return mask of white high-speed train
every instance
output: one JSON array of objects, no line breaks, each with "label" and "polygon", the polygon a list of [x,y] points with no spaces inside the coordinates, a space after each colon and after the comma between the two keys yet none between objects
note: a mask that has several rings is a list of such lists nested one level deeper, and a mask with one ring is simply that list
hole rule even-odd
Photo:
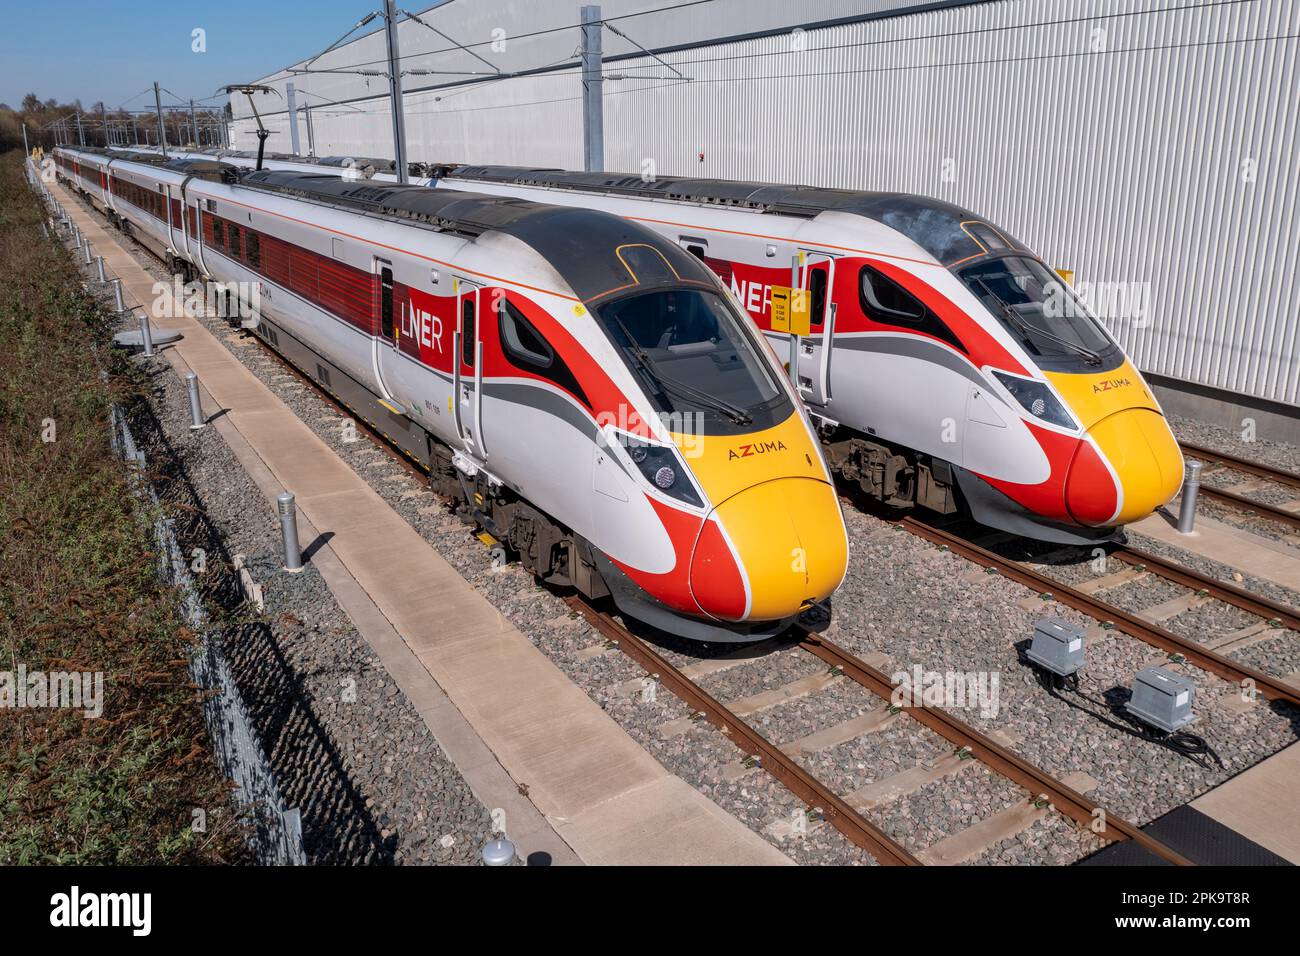
[{"label": "white high-speed train", "polygon": [[625,613],[682,636],[708,640],[753,640],[780,631],[802,610],[832,594],[846,572],[847,540],[835,488],[801,404],[769,348],[699,260],[644,227],[605,213],[507,198],[286,171],[247,171],[214,161],[57,149],[56,170],[159,256],[230,288],[258,311],[257,334],[429,469],[432,482],[546,580],[572,585],[593,598],[609,594]]},{"label": "white high-speed train", "polygon": [[[773,328],[772,288],[803,287],[811,299],[811,327],[794,345],[794,377],[835,469],[894,507],[920,504],[947,514],[964,505],[979,522],[1025,536],[1068,543],[1102,540],[1171,500],[1183,479],[1182,455],[1152,391],[1115,340],[1058,275],[1006,231],[971,211],[915,195],[674,177],[453,164],[422,169],[429,185],[596,209],[637,221],[691,252],[713,270],[782,357],[790,354],[790,335]],[[396,178],[389,161],[329,161],[381,180]],[[270,162],[306,169],[302,158],[279,156]],[[227,161],[252,165],[251,153]]]}]

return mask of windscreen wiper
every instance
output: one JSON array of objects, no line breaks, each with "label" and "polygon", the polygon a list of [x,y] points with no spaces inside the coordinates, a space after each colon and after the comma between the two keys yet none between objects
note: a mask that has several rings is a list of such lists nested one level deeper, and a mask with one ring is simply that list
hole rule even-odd
[{"label": "windscreen wiper", "polygon": [[1059,337],[1035,324],[1024,321],[1015,310],[980,277],[975,277],[975,281],[996,301],[1007,320],[1032,344],[1031,331],[1053,343],[1084,358],[1087,363],[1094,366],[1102,364],[1102,356],[1097,352]]},{"label": "windscreen wiper", "polygon": [[668,389],[720,411],[737,424],[744,425],[752,423],[752,416],[745,410],[728,402],[665,374],[631,335],[622,320],[616,317],[614,320],[628,341],[628,347],[650,379],[662,389]]}]

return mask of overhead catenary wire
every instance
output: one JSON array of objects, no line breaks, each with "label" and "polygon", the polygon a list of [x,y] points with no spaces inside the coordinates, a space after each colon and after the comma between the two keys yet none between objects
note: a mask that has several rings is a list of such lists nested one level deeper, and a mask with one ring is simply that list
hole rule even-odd
[{"label": "overhead catenary wire", "polygon": [[[1025,30],[1103,20],[1113,20],[1237,6],[1258,0],[1203,0],[1153,9],[1102,13],[979,28],[829,44],[797,50],[765,51],[670,61],[673,67],[715,63],[775,56],[792,56],[814,52],[918,42],[928,40],[965,37],[1017,30]],[[1098,57],[1117,54],[1192,48],[1217,44],[1290,39],[1291,35],[1276,37],[1197,41],[1159,46],[1063,52],[980,60],[796,73],[779,73],[756,76],[717,78],[694,82],[727,83],[780,79],[819,78],[831,76],[1037,61],[1080,56]],[[472,78],[407,89],[406,95],[461,88],[475,88],[483,84],[521,78],[535,79],[571,79],[570,71],[580,69],[578,61],[570,61],[482,78]],[[622,54],[605,58],[606,63],[649,56],[657,59],[669,51],[659,49],[640,54]],[[687,3],[611,18],[604,22],[644,15],[696,4]],[[334,101],[341,105],[378,99],[383,94],[366,94]],[[661,79],[665,77],[607,74],[605,79]],[[573,27],[551,28],[521,36],[531,36],[577,28]],[[455,48],[419,53],[411,56],[453,52]],[[534,105],[556,101],[551,98],[516,105]],[[709,43],[726,44],[729,38],[722,37]],[[692,49],[705,44],[693,43]]]},{"label": "overhead catenary wire", "polygon": [[[719,0],[686,0],[682,2],[642,11],[604,18],[601,22],[606,23],[646,16],[717,2]],[[434,50],[415,52],[403,55],[399,60],[463,51],[468,52],[477,47],[491,46],[496,40],[490,39]],[[582,22],[575,22],[570,24],[536,30],[514,35],[509,38],[512,42],[581,28]],[[388,63],[386,58],[337,65],[334,69],[346,69],[351,67],[368,66]],[[443,9],[455,0],[450,0],[438,9]]]},{"label": "overhead catenary wire", "polygon": [[[796,73],[767,74],[760,76],[728,77],[674,81],[666,85],[740,83],[787,79],[816,78],[835,76],[981,66],[1086,57],[1099,57],[1148,52],[1164,52],[1176,50],[1239,44],[1294,40],[1300,38],[1300,34],[1285,34],[1260,37],[1236,38],[1102,50],[1069,51],[1058,53],[895,66]],[[432,110],[424,113],[489,111],[581,99],[580,95],[442,111]],[[643,87],[632,90],[604,91],[606,97],[632,92],[644,92],[647,88]],[[662,77],[633,76],[629,79],[669,79]],[[408,97],[431,89],[407,90]],[[379,96],[360,98],[360,102],[379,98]],[[337,101],[341,106],[357,101]]]}]

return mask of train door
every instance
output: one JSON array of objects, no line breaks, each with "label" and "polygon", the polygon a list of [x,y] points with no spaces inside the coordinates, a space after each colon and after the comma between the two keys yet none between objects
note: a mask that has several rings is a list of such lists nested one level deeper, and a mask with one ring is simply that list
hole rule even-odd
[{"label": "train door", "polygon": [[378,334],[372,341],[372,361],[375,378],[382,399],[389,403],[395,399],[389,387],[390,382],[386,381],[385,369],[395,370],[396,366],[399,327],[395,310],[395,285],[392,265],[390,261],[376,257],[372,259],[372,269],[377,278]]},{"label": "train door", "polygon": [[483,366],[481,299],[481,287],[463,277],[455,277],[457,326],[453,338],[453,365],[454,371],[453,394],[454,416],[458,434],[468,451],[483,461],[487,457],[482,428]]},{"label": "train door", "polygon": [[205,233],[203,227],[202,211],[205,207],[210,212],[213,206],[213,200],[196,198],[195,204],[192,208],[193,242],[195,260],[203,276],[210,277],[211,274],[206,264],[205,257]]},{"label": "train door", "polygon": [[836,308],[831,292],[834,287],[835,269],[835,257],[824,252],[800,249],[802,261],[799,271],[798,287],[809,293],[809,334],[799,342],[797,361],[797,382],[800,393],[809,404],[824,407],[831,399],[830,378]]}]

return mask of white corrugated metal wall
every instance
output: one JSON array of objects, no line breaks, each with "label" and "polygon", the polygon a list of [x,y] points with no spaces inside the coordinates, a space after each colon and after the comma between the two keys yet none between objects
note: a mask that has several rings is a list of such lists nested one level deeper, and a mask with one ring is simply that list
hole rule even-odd
[{"label": "white corrugated metal wall", "polygon": [[[606,168],[639,171],[648,159],[658,172],[917,192],[969,206],[1024,240],[1052,265],[1074,269],[1078,286],[1092,292],[1099,311],[1143,369],[1264,399],[1300,404],[1300,318],[1296,302],[1300,243],[1297,45],[1300,41],[1300,5],[1282,0],[996,0],[986,3],[696,48],[663,55],[689,82],[649,58],[616,61],[605,72],[630,78],[605,80]],[[579,78],[570,71],[407,96],[409,154],[412,158],[578,166],[582,156]],[[318,151],[391,156],[386,103],[373,102],[314,110]]]}]

